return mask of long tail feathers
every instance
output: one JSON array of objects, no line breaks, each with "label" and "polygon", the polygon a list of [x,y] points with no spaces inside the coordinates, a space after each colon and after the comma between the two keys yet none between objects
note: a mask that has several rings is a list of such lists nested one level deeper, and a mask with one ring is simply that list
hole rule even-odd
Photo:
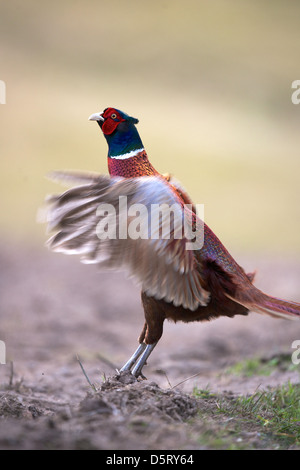
[{"label": "long tail feathers", "polygon": [[251,311],[264,314],[267,314],[274,317],[287,319],[294,320],[300,320],[300,304],[292,301],[288,301],[270,296],[260,291],[253,286],[253,296],[248,296],[247,300],[240,298],[228,296],[233,300],[243,305]]},{"label": "long tail feathers", "polygon": [[259,302],[255,302],[251,309],[259,313],[265,313],[272,316],[277,317],[281,317],[287,319],[296,319],[300,320],[300,304],[295,302],[289,301],[285,301],[285,300],[269,296],[263,293],[261,293],[260,297]]}]

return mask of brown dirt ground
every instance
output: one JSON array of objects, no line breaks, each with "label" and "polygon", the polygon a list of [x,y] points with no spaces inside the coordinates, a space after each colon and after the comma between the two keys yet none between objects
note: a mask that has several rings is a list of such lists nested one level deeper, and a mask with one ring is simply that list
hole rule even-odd
[{"label": "brown dirt ground", "polygon": [[[193,449],[212,448],[200,436],[218,429],[226,419],[215,413],[216,402],[211,398],[196,399],[191,393],[194,387],[232,396],[254,393],[258,387],[276,386],[288,382],[299,382],[299,370],[274,370],[270,376],[243,377],[225,373],[227,367],[247,357],[258,357],[268,358],[280,353],[292,354],[291,343],[300,337],[300,324],[256,315],[231,319],[224,318],[201,324],[176,324],[166,323],[163,337],[151,356],[144,372],[149,380],[138,382],[126,374],[118,378],[114,369],[121,367],[136,347],[136,343],[143,321],[139,290],[121,273],[101,273],[94,267],[82,265],[76,258],[50,253],[46,250],[5,241],[0,256],[1,269],[0,288],[0,339],[5,341],[7,350],[7,365],[0,365],[0,449]],[[249,271],[258,269],[256,285],[271,294],[299,301],[299,287],[300,276],[299,259],[237,257],[239,262]],[[265,448],[270,444],[264,442],[258,429],[246,429],[244,438],[254,447]],[[80,368],[76,355],[80,358],[86,372],[97,391],[90,387]]]}]

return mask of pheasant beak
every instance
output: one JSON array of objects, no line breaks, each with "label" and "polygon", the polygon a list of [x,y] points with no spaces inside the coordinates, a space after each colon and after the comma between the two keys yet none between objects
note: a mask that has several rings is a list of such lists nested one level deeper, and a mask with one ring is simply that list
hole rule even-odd
[{"label": "pheasant beak", "polygon": [[99,113],[95,113],[91,115],[88,119],[92,121],[104,121],[104,119],[101,112]]}]

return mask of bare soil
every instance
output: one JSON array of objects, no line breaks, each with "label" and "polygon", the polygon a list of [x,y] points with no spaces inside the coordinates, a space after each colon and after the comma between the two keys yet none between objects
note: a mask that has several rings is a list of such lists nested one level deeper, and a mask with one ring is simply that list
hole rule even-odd
[{"label": "bare soil", "polygon": [[[269,376],[255,375],[248,377],[228,373],[228,367],[248,357],[270,358],[282,354],[292,354],[291,343],[300,337],[300,323],[274,319],[254,314],[234,319],[223,318],[206,323],[178,324],[166,323],[163,337],[150,357],[144,372],[148,380],[138,381],[128,374],[117,375],[116,369],[120,368],[137,346],[137,338],[143,325],[143,317],[139,289],[121,273],[101,273],[94,267],[82,265],[76,258],[50,253],[45,249],[4,241],[0,253],[1,272],[0,285],[0,339],[6,342],[6,365],[0,365],[0,449],[201,449],[216,448],[217,444],[213,437],[227,430],[226,438],[219,445],[223,448],[231,448],[242,441],[244,448],[277,448],[276,439],[263,433],[257,424],[245,425],[218,413],[216,396],[229,400],[241,394],[252,394],[259,388],[281,385],[289,381],[299,384],[299,370],[277,367]],[[248,271],[259,269],[256,285],[271,294],[299,301],[300,259],[244,257],[237,259]],[[194,388],[209,389],[212,393],[199,398],[192,394]],[[78,356],[93,387],[89,385],[80,367]]]}]

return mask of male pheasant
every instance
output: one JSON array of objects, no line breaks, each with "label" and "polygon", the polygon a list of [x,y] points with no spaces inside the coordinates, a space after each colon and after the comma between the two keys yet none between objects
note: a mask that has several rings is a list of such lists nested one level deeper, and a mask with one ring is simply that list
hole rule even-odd
[{"label": "male pheasant", "polygon": [[[164,319],[187,322],[207,320],[222,316],[247,315],[249,311],[269,314],[275,317],[300,319],[300,303],[286,301],[266,295],[253,285],[253,275],[245,273],[209,227],[200,221],[189,197],[180,185],[170,177],[161,175],[150,163],[136,127],[138,120],[114,108],[106,108],[103,112],[91,115],[89,119],[97,121],[108,143],[108,167],[110,176],[88,173],[66,172],[54,172],[52,176],[78,185],[57,196],[52,196],[48,199],[49,209],[47,218],[49,229],[57,231],[47,242],[52,250],[72,254],[80,254],[83,262],[117,269],[125,267],[141,286],[145,320],[144,326],[140,335],[138,349],[120,370],[130,370],[135,377],[143,376],[142,369],[147,359],[162,335]],[[153,208],[161,208],[163,204],[172,207],[180,221],[187,219],[190,227],[202,227],[204,236],[203,245],[187,250],[188,239],[182,231],[182,237],[176,236],[176,225],[171,223],[169,237],[162,237],[165,221],[161,215],[156,219],[158,225],[150,237],[149,232]],[[135,219],[130,211],[133,207],[146,208],[140,221],[140,233],[137,229],[134,236],[129,236],[130,223]],[[126,198],[126,204],[120,204],[121,197]],[[111,206],[114,210],[109,219],[108,213]],[[112,231],[108,231],[109,224]]]}]

